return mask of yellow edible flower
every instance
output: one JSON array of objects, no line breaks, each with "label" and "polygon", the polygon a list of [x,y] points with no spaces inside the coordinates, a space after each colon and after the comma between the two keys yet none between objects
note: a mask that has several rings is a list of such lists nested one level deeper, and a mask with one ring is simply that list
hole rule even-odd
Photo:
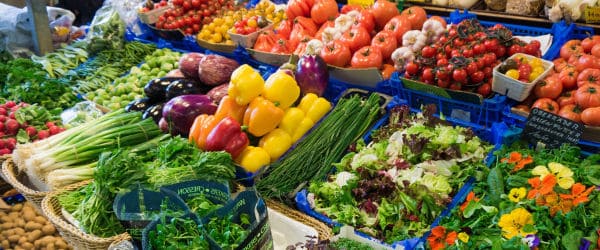
[{"label": "yellow edible flower", "polygon": [[534,234],[538,231],[534,230],[532,232],[528,232],[524,231],[525,225],[533,225],[534,221],[532,215],[526,209],[522,208],[517,208],[507,214],[502,215],[497,225],[502,229],[503,235],[506,239],[510,239],[516,236],[524,237],[530,234]]},{"label": "yellow edible flower", "polygon": [[548,167],[541,165],[536,167],[532,170],[532,174],[540,176],[540,179],[543,179],[546,175],[550,174],[554,174],[557,180],[557,184],[564,189],[570,189],[573,184],[574,184],[573,173],[569,168],[559,163],[552,162],[548,164]]},{"label": "yellow edible flower", "polygon": [[522,187],[520,188],[514,188],[510,190],[508,197],[510,201],[517,203],[526,196],[527,192],[526,188]]},{"label": "yellow edible flower", "polygon": [[464,232],[462,232],[458,234],[458,239],[465,243],[467,243],[469,240],[469,235],[466,233]]}]

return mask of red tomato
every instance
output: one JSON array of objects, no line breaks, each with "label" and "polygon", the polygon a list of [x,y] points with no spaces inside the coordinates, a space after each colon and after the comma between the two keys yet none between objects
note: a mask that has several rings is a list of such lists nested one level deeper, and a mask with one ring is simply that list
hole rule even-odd
[{"label": "red tomato", "polygon": [[591,54],[596,57],[599,58],[600,58],[600,43],[595,45],[594,45],[591,50]]},{"label": "red tomato", "polygon": [[600,86],[596,84],[584,84],[578,88],[574,95],[575,101],[577,104],[584,108],[600,107]]},{"label": "red tomato", "polygon": [[411,25],[410,22],[406,16],[398,15],[389,20],[385,25],[383,29],[383,30],[390,31],[394,33],[397,41],[402,41],[402,37],[405,33],[411,29]]},{"label": "red tomato", "polygon": [[485,53],[486,48],[485,47],[483,44],[478,43],[473,46],[473,54],[475,55],[479,55]]},{"label": "red tomato", "polygon": [[277,28],[276,27],[275,32],[283,38],[286,39],[290,39],[290,35],[292,28],[292,21],[290,20],[285,20],[281,21]]},{"label": "red tomato", "polygon": [[553,61],[554,67],[554,69],[558,72],[562,71],[568,64],[565,58],[559,57],[561,58],[558,58]]},{"label": "red tomato", "polygon": [[582,120],[584,124],[592,126],[600,126],[600,107],[597,107],[593,108],[588,108],[584,110],[581,114],[581,120]]},{"label": "red tomato", "polygon": [[558,115],[565,118],[576,122],[581,123],[581,113],[582,111],[580,107],[574,104],[568,104],[570,105],[562,106],[558,112]]},{"label": "red tomato", "polygon": [[500,44],[498,40],[498,39],[493,38],[495,39],[489,39],[484,42],[484,45],[486,49],[486,51],[491,52],[496,51],[497,49]]},{"label": "red tomato", "polygon": [[584,70],[584,69],[595,68],[597,67],[596,57],[586,54],[584,54],[579,57],[579,58],[574,64],[578,72],[579,71],[580,72]]},{"label": "red tomato", "polygon": [[329,20],[335,19],[339,13],[337,4],[335,0],[317,0],[310,10],[310,15],[316,24],[321,24]]},{"label": "red tomato", "polygon": [[462,83],[466,83],[467,74],[466,70],[462,69],[458,68],[460,69],[454,69],[452,75],[452,79],[457,82]]},{"label": "red tomato", "polygon": [[447,79],[438,79],[437,82],[437,86],[443,88],[448,88],[450,83],[449,82]]},{"label": "red tomato", "polygon": [[600,84],[600,69],[593,69],[589,68],[580,72],[577,78],[577,86],[580,87],[586,84]]},{"label": "red tomato", "polygon": [[416,6],[412,6],[402,11],[401,15],[407,16],[407,17],[411,24],[411,29],[418,30],[422,28],[423,24],[427,19],[426,12],[422,7]]},{"label": "red tomato", "polygon": [[287,4],[287,7],[285,11],[287,16],[288,20],[293,20],[298,16],[304,16],[308,14],[305,11],[301,6],[302,5],[306,6],[307,5],[301,1],[303,0],[289,0]]},{"label": "red tomato", "polygon": [[342,43],[338,41],[334,41],[334,42],[324,46],[321,51],[320,55],[326,63],[339,67],[344,67],[350,62],[351,54],[349,48]]},{"label": "red tomato", "polygon": [[361,5],[351,4],[347,4],[342,7],[340,11],[343,14],[347,14],[349,12],[354,10],[359,11],[363,10],[363,7]]},{"label": "red tomato", "polygon": [[292,28],[292,33],[296,30],[301,29],[305,30],[309,36],[314,36],[316,33],[318,29],[316,24],[314,23],[312,19],[305,17],[301,16],[294,18],[293,30]]},{"label": "red tomato", "polygon": [[374,17],[376,24],[379,29],[383,28],[389,20],[395,16],[399,15],[400,13],[397,8],[395,3],[387,0],[377,0],[374,4],[371,9],[371,11]]},{"label": "red tomato", "polygon": [[577,72],[574,67],[565,67],[559,74],[559,78],[562,84],[564,89],[572,89],[576,87],[577,87],[578,70]]},{"label": "red tomato", "polygon": [[477,92],[478,93],[483,96],[485,97],[491,94],[491,84],[487,83],[485,83],[478,87]]},{"label": "red tomato", "polygon": [[435,56],[436,52],[436,51],[433,47],[429,46],[425,46],[421,51],[422,56],[426,58],[431,58]]},{"label": "red tomato", "polygon": [[524,53],[535,56],[538,53],[539,49],[534,45],[530,43],[530,44],[525,45],[523,48]]},{"label": "red tomato", "polygon": [[452,83],[449,87],[449,89],[456,90],[460,90],[462,89],[462,85],[459,83]]},{"label": "red tomato", "polygon": [[562,85],[559,79],[556,75],[552,75],[537,83],[534,89],[534,91],[535,95],[539,98],[546,98],[555,99],[561,94],[562,90]]},{"label": "red tomato", "polygon": [[478,71],[478,68],[477,63],[473,62],[472,62],[468,64],[467,65],[465,68],[466,70],[468,75],[471,76],[476,72]]},{"label": "red tomato", "polygon": [[436,71],[435,77],[440,80],[444,80],[445,81],[449,79],[449,77],[450,77],[448,73],[444,68],[441,68]]},{"label": "red tomato", "polygon": [[529,82],[529,77],[531,73],[532,69],[532,68],[529,64],[523,63],[518,67],[519,77],[522,78],[527,79],[526,83],[527,82]]},{"label": "red tomato", "polygon": [[379,49],[368,46],[364,46],[355,52],[351,60],[351,68],[370,68],[372,67],[379,68],[382,66],[383,60],[381,52]]},{"label": "red tomato", "polygon": [[394,50],[397,48],[397,42],[394,35],[391,32],[387,31],[381,31],[374,36],[371,42],[371,46],[380,50],[383,58],[385,60],[389,59]]},{"label": "red tomato", "polygon": [[381,72],[383,79],[389,79],[395,70],[394,66],[390,64],[383,64]]},{"label": "red tomato", "polygon": [[575,92],[576,91],[572,90],[562,93],[562,94],[557,100],[558,103],[560,107],[562,107],[571,104],[575,104],[574,94]]},{"label": "red tomato", "polygon": [[540,98],[533,104],[532,108],[538,108],[546,111],[551,113],[558,114],[556,113],[560,110],[559,109],[558,103],[549,98]]},{"label": "red tomato", "polygon": [[473,83],[479,83],[483,81],[485,77],[484,73],[481,71],[477,71],[471,75],[471,79]]},{"label": "red tomato", "polygon": [[508,55],[511,56],[517,53],[524,53],[524,48],[521,46],[517,44],[514,44],[510,46],[508,50]]},{"label": "red tomato", "polygon": [[361,26],[367,30],[370,34],[375,28],[375,20],[373,15],[370,9],[363,9],[365,10],[361,10],[360,14],[355,21],[354,27],[355,26]]},{"label": "red tomato", "polygon": [[422,76],[423,81],[426,81],[432,83],[434,78],[434,76],[432,68],[428,67],[427,67],[423,69]]},{"label": "red tomato", "polygon": [[561,47],[560,52],[560,57],[566,60],[567,60],[573,55],[579,55],[583,53],[583,49],[580,44],[572,43],[570,45],[568,41],[566,44]]},{"label": "red tomato", "polygon": [[306,42],[312,38],[307,32],[306,30],[302,29],[295,29],[291,31],[290,38],[288,41],[288,46],[291,50],[295,50],[295,49],[302,41]]},{"label": "red tomato", "polygon": [[343,33],[342,37],[338,40],[344,44],[353,52],[365,46],[369,45],[371,40],[367,30],[362,27],[354,27]]},{"label": "red tomato", "polygon": [[419,70],[419,66],[415,63],[411,61],[412,62],[407,63],[405,67],[406,72],[412,75],[416,75],[417,74]]},{"label": "red tomato", "polygon": [[265,32],[259,32],[259,34],[255,43],[253,49],[260,51],[269,52],[274,45],[275,47],[276,36],[272,33],[274,32],[267,31],[263,31]]}]

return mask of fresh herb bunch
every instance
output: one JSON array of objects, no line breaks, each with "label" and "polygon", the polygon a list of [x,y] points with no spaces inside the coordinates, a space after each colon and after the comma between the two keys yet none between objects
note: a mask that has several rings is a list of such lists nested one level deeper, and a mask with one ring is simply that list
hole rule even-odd
[{"label": "fresh herb bunch", "polygon": [[156,225],[156,229],[149,232],[148,235],[149,243],[152,249],[176,250],[177,249],[196,249],[198,250],[209,249],[208,241],[204,237],[199,225],[191,218],[173,218],[168,221],[163,215],[160,223]]},{"label": "fresh herb bunch", "polygon": [[221,182],[232,180],[235,176],[235,166],[230,154],[222,151],[212,152],[201,152],[192,144],[187,140],[180,137],[175,137],[162,144],[152,151],[151,160],[144,166],[148,170],[149,182],[151,186],[157,189],[163,186],[191,180],[201,180]]},{"label": "fresh herb bunch", "polygon": [[103,153],[100,157],[94,176],[94,181],[92,184],[92,192],[80,205],[77,210],[73,215],[80,223],[86,232],[102,237],[110,237],[125,232],[112,209],[113,201],[117,193],[125,191],[136,183],[145,183],[147,179],[146,173],[140,165],[142,158],[136,154],[122,149],[116,151]]},{"label": "fresh herb bunch", "polygon": [[69,192],[64,192],[57,197],[60,205],[64,209],[71,214],[75,212],[80,205],[85,199],[88,196],[92,193],[92,187],[91,183],[83,186],[76,190]]},{"label": "fresh herb bunch", "polygon": [[249,233],[247,229],[250,224],[250,216],[243,212],[240,216],[240,224],[233,223],[233,214],[230,214],[221,218],[217,216],[211,218],[209,222],[205,225],[205,229],[208,234],[221,248],[226,249],[236,249],[247,237]]},{"label": "fresh herb bunch", "polygon": [[471,176],[483,177],[487,170],[483,162],[492,147],[479,139],[468,129],[443,125],[442,121],[432,116],[436,107],[428,107],[424,113],[411,115],[407,106],[392,108],[389,123],[375,133],[376,140],[367,145],[360,141],[354,147],[355,152],[347,153],[339,163],[334,164],[338,172],[325,179],[310,182],[308,198],[315,210],[328,216],[338,222],[351,225],[363,232],[390,243],[423,235],[435,219],[450,202],[452,197]]},{"label": "fresh herb bunch", "polygon": [[[443,219],[436,231],[445,233],[432,234],[428,239],[429,246],[435,249],[446,247],[450,249],[487,249],[491,248],[514,249],[532,248],[547,249],[594,249],[600,246],[600,193],[598,187],[600,183],[600,154],[583,158],[578,147],[565,145],[557,149],[534,150],[522,141],[510,146],[506,146],[496,152],[497,160],[489,174],[487,179],[477,182],[465,202],[453,210],[450,216]],[[458,239],[451,244],[442,243],[449,235],[456,235]]]},{"label": "fresh herb bunch", "polygon": [[56,79],[47,77],[45,72],[42,68],[41,64],[36,63],[29,59],[17,58],[5,64],[0,64],[0,84],[4,84],[0,93],[0,97],[10,100],[32,104],[39,104],[49,110],[54,114],[59,114],[62,110],[72,106],[77,102],[77,98],[71,90],[70,83],[61,79]]},{"label": "fresh herb bunch", "polygon": [[190,210],[196,214],[200,217],[204,216],[210,212],[222,207],[223,205],[219,204],[215,204],[207,198],[206,197],[203,192],[201,194],[193,197],[185,201]]},{"label": "fresh herb bunch", "polygon": [[301,242],[286,247],[286,250],[372,250],[373,248],[372,246],[349,239],[345,238],[341,238],[334,242],[330,242],[329,240],[320,240],[316,237],[312,236],[305,236],[308,238],[305,242]]}]

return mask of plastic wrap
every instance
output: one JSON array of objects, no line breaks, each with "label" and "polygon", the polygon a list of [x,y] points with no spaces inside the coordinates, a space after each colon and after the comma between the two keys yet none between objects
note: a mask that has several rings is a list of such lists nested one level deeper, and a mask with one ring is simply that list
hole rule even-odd
[{"label": "plastic wrap", "polygon": [[75,104],[75,106],[62,112],[61,117],[62,123],[66,126],[71,126],[73,127],[97,118],[103,115],[103,112],[96,107],[96,104],[90,101],[86,101]]}]

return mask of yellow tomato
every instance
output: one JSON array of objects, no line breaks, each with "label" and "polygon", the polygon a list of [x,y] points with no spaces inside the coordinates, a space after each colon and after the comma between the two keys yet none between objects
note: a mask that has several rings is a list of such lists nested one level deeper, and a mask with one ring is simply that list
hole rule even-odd
[{"label": "yellow tomato", "polygon": [[530,60],[529,63],[530,64],[532,68],[539,67],[543,67],[543,66],[542,62],[540,58],[534,58]]},{"label": "yellow tomato", "polygon": [[254,28],[258,26],[257,21],[254,19],[249,19],[247,23],[248,27]]},{"label": "yellow tomato", "polygon": [[213,34],[211,39],[216,43],[218,43],[222,42],[223,38],[224,37],[220,34],[222,33],[215,33]]},{"label": "yellow tomato", "polygon": [[507,76],[513,79],[518,80],[519,78],[519,74],[518,70],[514,69],[513,69],[506,71],[506,76]]}]

